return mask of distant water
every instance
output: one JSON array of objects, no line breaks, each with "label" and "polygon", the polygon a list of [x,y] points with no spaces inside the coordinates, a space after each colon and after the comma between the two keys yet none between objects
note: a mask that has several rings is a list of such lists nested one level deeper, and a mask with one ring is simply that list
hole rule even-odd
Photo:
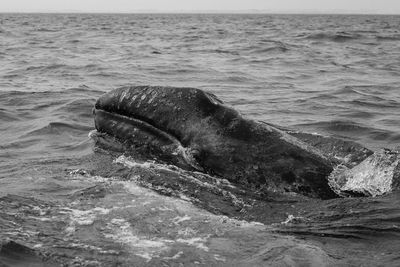
[{"label": "distant water", "polygon": [[[400,145],[400,16],[300,15],[168,15],[0,14],[0,241],[5,244],[0,251],[0,262],[12,265],[21,264],[21,258],[37,266],[58,264],[90,266],[191,265],[311,265],[400,266],[400,194],[394,193],[383,197],[343,199],[325,201],[277,200],[252,208],[258,214],[265,213],[264,219],[255,219],[245,213],[251,205],[226,193],[219,184],[211,190],[204,181],[212,178],[193,173],[184,173],[171,166],[121,157],[120,153],[97,147],[88,135],[93,129],[92,106],[101,94],[122,85],[163,85],[196,87],[213,93],[248,117],[292,128],[355,141],[374,151],[382,147],[393,148]],[[158,194],[139,182],[142,175],[156,175],[160,177],[184,177],[197,181],[201,190],[210,190],[209,202],[205,203],[186,193],[184,184],[175,190],[155,188]],[[225,210],[218,208],[221,203],[213,202],[213,194],[224,197],[234,204]],[[34,250],[25,249],[17,244],[26,246]]]}]

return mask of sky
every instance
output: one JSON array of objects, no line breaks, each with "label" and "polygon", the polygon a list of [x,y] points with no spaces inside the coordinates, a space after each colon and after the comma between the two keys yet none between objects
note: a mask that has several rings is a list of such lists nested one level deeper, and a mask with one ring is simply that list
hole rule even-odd
[{"label": "sky", "polygon": [[205,12],[214,11],[237,12],[255,12],[278,13],[366,13],[389,14],[400,14],[400,0],[0,0],[0,12],[103,12],[107,13],[124,12],[128,13],[143,12]]}]

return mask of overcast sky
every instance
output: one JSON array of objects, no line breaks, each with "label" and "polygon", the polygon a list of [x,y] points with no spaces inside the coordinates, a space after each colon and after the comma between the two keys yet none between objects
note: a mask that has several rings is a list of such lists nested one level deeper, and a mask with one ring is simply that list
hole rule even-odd
[{"label": "overcast sky", "polygon": [[280,13],[284,12],[313,13],[317,12],[328,13],[377,13],[400,14],[400,0],[0,0],[0,12],[144,12],[148,11],[157,12],[173,12],[192,11],[196,12],[213,11],[254,11],[275,12]]}]

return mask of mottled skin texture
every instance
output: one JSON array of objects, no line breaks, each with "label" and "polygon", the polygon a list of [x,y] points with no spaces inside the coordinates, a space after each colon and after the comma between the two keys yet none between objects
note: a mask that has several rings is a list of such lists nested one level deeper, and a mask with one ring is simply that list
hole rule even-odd
[{"label": "mottled skin texture", "polygon": [[100,97],[97,102],[94,109],[96,129],[101,132],[105,132],[127,142],[165,148],[160,150],[172,150],[182,145],[188,153],[205,172],[220,176],[240,185],[253,190],[287,192],[297,192],[310,197],[331,198],[336,196],[328,185],[327,177],[332,171],[332,163],[317,150],[297,139],[272,126],[244,118],[235,110],[223,104],[223,102],[213,95],[197,89],[191,88],[133,86],[116,89]]}]

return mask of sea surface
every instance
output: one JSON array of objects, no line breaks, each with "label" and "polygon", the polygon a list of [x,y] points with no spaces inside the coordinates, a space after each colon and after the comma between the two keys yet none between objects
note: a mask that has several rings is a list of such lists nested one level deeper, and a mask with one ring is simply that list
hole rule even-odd
[{"label": "sea surface", "polygon": [[[392,149],[400,145],[400,16],[348,15],[128,14],[0,14],[0,262],[2,266],[86,266],[400,266],[400,192],[394,192],[379,197],[341,198],[322,201],[293,195],[265,200],[253,199],[227,182],[201,173],[189,172],[153,159],[136,158],[117,150],[95,145],[92,109],[97,98],[107,91],[127,84],[195,87],[213,93],[247,117],[302,131],[354,141],[374,151],[384,148]],[[155,182],[151,185],[143,181],[142,177],[152,177]],[[168,179],[175,183],[162,184]]]}]

